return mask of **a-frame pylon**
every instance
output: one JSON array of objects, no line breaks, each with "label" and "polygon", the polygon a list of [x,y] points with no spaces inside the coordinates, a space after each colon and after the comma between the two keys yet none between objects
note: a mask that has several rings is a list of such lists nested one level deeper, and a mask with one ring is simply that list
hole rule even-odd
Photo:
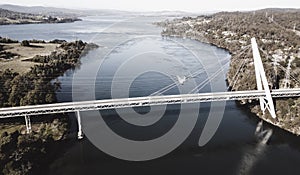
[{"label": "a-frame pylon", "polygon": [[267,108],[273,118],[276,118],[276,114],[274,105],[270,90],[265,72],[262,62],[258,47],[255,37],[251,39],[253,53],[254,63],[257,86],[257,89],[260,90],[264,90],[266,95],[266,97],[264,98],[259,98],[261,110],[263,111],[263,114],[265,114],[265,111]]}]

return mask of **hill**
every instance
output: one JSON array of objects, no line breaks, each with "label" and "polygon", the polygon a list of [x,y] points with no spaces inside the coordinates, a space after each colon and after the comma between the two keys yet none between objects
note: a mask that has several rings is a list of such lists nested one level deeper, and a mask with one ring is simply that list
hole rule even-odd
[{"label": "hill", "polygon": [[42,23],[63,23],[72,22],[80,20],[81,19],[76,18],[62,17],[56,17],[44,15],[40,15],[36,14],[19,12],[12,11],[5,9],[0,8],[0,25],[17,24],[23,24]]}]

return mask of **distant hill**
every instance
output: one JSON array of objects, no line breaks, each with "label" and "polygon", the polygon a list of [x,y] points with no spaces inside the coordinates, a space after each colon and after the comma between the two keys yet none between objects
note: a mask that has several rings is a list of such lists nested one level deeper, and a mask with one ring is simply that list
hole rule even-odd
[{"label": "distant hill", "polygon": [[68,17],[58,17],[47,15],[37,14],[29,13],[17,12],[5,9],[0,8],[0,25],[18,24],[22,24],[45,23],[62,23],[73,22],[79,20],[81,20],[80,19],[73,17],[72,18]]},{"label": "distant hill", "polygon": [[268,8],[259,10],[256,11],[269,12],[287,12],[291,13],[296,12],[300,12],[300,9],[290,8]]},{"label": "distant hill", "polygon": [[9,17],[7,18],[16,17],[24,17],[26,16],[27,18],[31,17],[35,17],[36,15],[28,13],[24,13],[16,12],[5,9],[0,8],[0,17]]},{"label": "distant hill", "polygon": [[28,13],[43,15],[47,15],[65,17],[78,17],[96,15],[110,15],[135,16],[139,15],[144,16],[165,16],[174,17],[191,16],[200,15],[196,13],[192,13],[181,11],[159,11],[137,12],[133,12],[117,10],[106,9],[92,10],[80,10],[76,9],[58,8],[54,7],[32,6],[19,6],[21,5],[0,4],[0,8],[9,10],[17,12]]},{"label": "distant hill", "polygon": [[43,15],[47,15],[65,17],[79,17],[91,15],[103,15],[122,14],[135,14],[131,12],[130,12],[115,10],[101,10],[103,9],[97,10],[79,10],[75,9],[59,8],[54,7],[34,6],[24,6],[5,4],[0,4],[0,8],[9,10],[17,12],[28,13]]},{"label": "distant hill", "polygon": [[194,13],[182,11],[173,11],[165,10],[163,11],[154,11],[146,12],[142,12],[138,13],[141,15],[148,16],[159,16],[172,17],[176,17],[191,16],[196,16],[200,14],[198,13]]},{"label": "distant hill", "polygon": [[42,15],[61,16],[71,16],[73,17],[78,16],[76,17],[83,15],[82,12],[75,10],[60,8],[49,7],[37,6],[21,6],[17,5],[3,4],[4,5],[0,5],[0,8],[12,11],[24,13],[29,13]]}]

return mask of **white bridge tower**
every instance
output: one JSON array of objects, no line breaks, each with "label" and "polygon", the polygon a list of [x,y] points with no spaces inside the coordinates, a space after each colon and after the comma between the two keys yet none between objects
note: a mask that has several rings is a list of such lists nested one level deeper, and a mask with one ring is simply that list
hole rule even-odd
[{"label": "white bridge tower", "polygon": [[266,96],[264,99],[263,97],[259,98],[261,110],[263,111],[263,114],[265,114],[265,111],[267,108],[273,118],[276,118],[276,114],[274,105],[270,90],[265,72],[262,62],[258,47],[255,37],[251,39],[253,53],[254,61],[255,72],[257,85],[257,89],[262,91],[263,89],[265,92]]}]

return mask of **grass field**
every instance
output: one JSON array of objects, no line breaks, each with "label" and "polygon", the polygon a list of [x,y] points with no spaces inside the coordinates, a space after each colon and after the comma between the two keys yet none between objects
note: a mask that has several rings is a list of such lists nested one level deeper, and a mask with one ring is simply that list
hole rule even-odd
[{"label": "grass field", "polygon": [[38,63],[31,62],[26,60],[30,59],[37,55],[39,55],[44,56],[49,55],[54,51],[58,51],[57,46],[58,48],[59,44],[45,43],[31,44],[31,46],[29,47],[21,46],[20,43],[15,43],[11,44],[1,44],[5,46],[3,47],[6,52],[10,52],[18,55],[13,58],[9,59],[5,59],[0,57],[0,70],[10,69],[14,72],[20,73],[21,74],[25,73],[29,71],[31,67]]}]

